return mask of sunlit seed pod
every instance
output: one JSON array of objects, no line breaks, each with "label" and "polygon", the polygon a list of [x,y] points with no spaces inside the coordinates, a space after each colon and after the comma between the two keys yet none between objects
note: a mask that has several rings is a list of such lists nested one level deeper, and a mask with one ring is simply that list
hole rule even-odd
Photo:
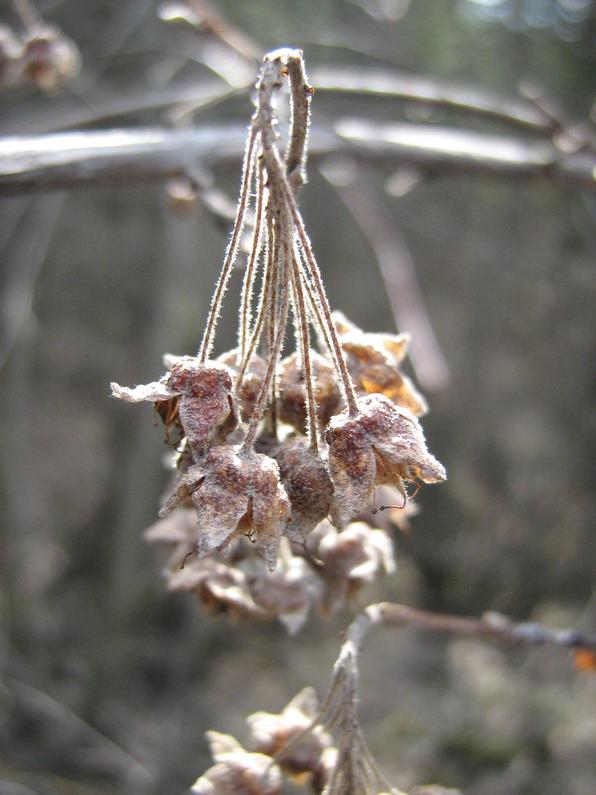
[{"label": "sunlit seed pod", "polygon": [[[299,354],[295,352],[281,361],[278,370],[278,411],[280,419],[293,427],[300,433],[304,433],[306,426],[306,392],[304,382],[304,375],[301,365]],[[320,427],[325,427],[333,415],[340,409],[341,401],[341,393],[337,383],[335,370],[325,357],[315,351],[311,351],[311,361],[315,384],[315,396],[317,407],[317,415]]]}]

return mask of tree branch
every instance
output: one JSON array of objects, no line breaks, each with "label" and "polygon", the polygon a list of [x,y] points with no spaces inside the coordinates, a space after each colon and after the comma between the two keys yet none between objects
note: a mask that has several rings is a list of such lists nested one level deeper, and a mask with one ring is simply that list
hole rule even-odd
[{"label": "tree branch", "polygon": [[473,87],[449,84],[420,75],[394,71],[367,69],[356,71],[352,68],[334,66],[332,70],[318,67],[310,70],[312,79],[317,91],[396,99],[454,111],[465,115],[486,118],[513,126],[551,134],[557,129],[551,116],[534,102],[525,99],[496,96]]},{"label": "tree branch", "polygon": [[[195,171],[197,162],[219,165],[241,158],[246,131],[243,124],[220,126],[205,126],[192,130],[171,130],[163,128],[137,128],[57,133],[46,136],[0,137],[0,195],[11,195],[64,188],[93,183],[134,183],[146,181],[159,181]],[[331,126],[313,126],[309,141],[310,155],[316,158],[333,153],[347,153],[363,159],[415,164],[433,175],[457,173],[526,179],[542,178],[592,190],[596,189],[596,155],[589,152],[564,152],[548,141],[533,142],[508,136],[497,136],[436,126],[404,124],[379,124],[357,119],[344,119]]]}]

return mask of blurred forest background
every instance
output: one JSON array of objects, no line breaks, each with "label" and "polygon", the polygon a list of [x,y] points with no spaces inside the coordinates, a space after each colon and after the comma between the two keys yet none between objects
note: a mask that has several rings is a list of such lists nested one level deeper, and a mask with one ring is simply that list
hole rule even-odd
[{"label": "blurred forest background", "polygon": [[[250,56],[286,44],[303,48],[314,93],[313,155],[301,201],[333,304],[366,330],[394,330],[396,308],[401,331],[421,330],[413,370],[432,407],[424,424],[431,449],[448,466],[448,483],[421,492],[411,535],[394,534],[399,571],[364,596],[476,615],[490,609],[559,626],[594,629],[594,401],[596,193],[588,178],[567,179],[541,166],[529,169],[439,159],[375,146],[341,158],[317,151],[318,131],[398,124],[400,130],[427,130],[483,135],[489,150],[509,141],[593,157],[596,56],[596,4],[587,0],[265,0],[245,3],[217,0],[216,11],[247,38],[227,44],[212,33],[165,21],[177,10],[150,0],[40,0],[36,9],[74,41],[82,54],[80,74],[50,93],[26,83],[1,93],[0,136],[141,127],[242,131],[251,113],[249,85],[258,71]],[[197,345],[226,240],[225,201],[237,192],[240,149],[222,135],[223,154],[212,140],[209,158],[186,160],[204,190],[194,205],[171,198],[185,188],[128,168],[125,173],[47,191],[0,182],[1,441],[0,788],[2,795],[158,794],[184,792],[210,761],[202,733],[209,728],[242,736],[243,717],[259,708],[276,712],[307,683],[324,693],[348,614],[327,621],[313,617],[299,635],[289,639],[280,625],[230,625],[203,616],[189,594],[168,594],[159,573],[164,557],[143,542],[142,529],[153,522],[164,482],[162,431],[154,426],[150,406],[140,411],[108,399],[108,382],[145,383],[162,373],[162,352],[191,353]],[[596,679],[575,671],[565,651],[508,650],[471,640],[436,638],[414,629],[374,633],[363,658],[362,721],[373,749],[390,780],[404,789],[433,780],[478,795],[592,795],[596,790]],[[402,95],[367,91],[373,75],[427,78],[432,86],[467,87],[506,106],[511,100],[552,124],[525,124],[443,103],[405,101]],[[347,75],[364,83],[359,91],[324,90],[320,84]],[[220,328],[220,351],[233,346],[234,317],[231,311]],[[20,28],[13,4],[4,2],[0,22]],[[194,96],[204,103],[194,115],[183,111]],[[377,260],[379,253],[392,287],[387,291]],[[420,315],[413,274],[427,315]]]}]

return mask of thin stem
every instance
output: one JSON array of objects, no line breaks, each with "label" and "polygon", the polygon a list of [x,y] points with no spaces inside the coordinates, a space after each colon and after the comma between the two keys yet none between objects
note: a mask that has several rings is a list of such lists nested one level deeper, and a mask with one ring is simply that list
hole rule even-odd
[{"label": "thin stem", "polygon": [[233,265],[237,255],[240,239],[244,224],[248,202],[251,179],[254,163],[254,155],[257,136],[257,132],[253,124],[250,130],[243,162],[240,195],[236,216],[231,236],[226,251],[222,268],[213,297],[205,330],[198,354],[199,361],[203,364],[210,354],[222,300]]},{"label": "thin stem", "polygon": [[13,7],[16,13],[20,18],[24,26],[28,32],[32,32],[41,25],[41,17],[33,5],[29,0],[13,0]]},{"label": "thin stem", "polygon": [[310,122],[310,107],[313,89],[309,84],[305,71],[302,53],[300,51],[287,59],[287,70],[291,94],[291,112],[289,141],[285,157],[287,177],[295,191],[306,181],[305,171],[306,167],[308,133]]},{"label": "thin stem", "polygon": [[260,293],[260,297],[256,320],[252,330],[246,353],[240,365],[239,371],[236,384],[236,392],[239,393],[249,363],[255,351],[260,339],[268,309],[270,298],[271,286],[273,282],[274,270],[274,233],[268,219],[267,230],[267,254],[265,262],[265,268]]},{"label": "thin stem", "polygon": [[339,342],[331,316],[330,306],[324,288],[321,276],[303,220],[290,187],[285,180],[282,184],[285,199],[297,232],[304,256],[304,263],[308,270],[308,276],[312,281],[325,325],[328,330],[330,342],[335,355],[335,363],[342,385],[350,416],[356,416],[359,411],[356,400],[356,395]]},{"label": "thin stem", "polygon": [[333,362],[335,367],[339,368],[335,356],[335,352],[332,345],[327,328],[324,322],[314,288],[307,275],[307,269],[302,263],[302,254],[300,248],[296,241],[295,248],[295,255],[299,264],[301,264],[300,273],[302,281],[308,301],[309,309],[316,328],[322,337],[326,350]]},{"label": "thin stem", "polygon": [[256,208],[251,250],[245,272],[241,294],[239,347],[240,351],[240,362],[245,358],[250,316],[250,306],[256,271],[256,266],[262,247],[261,233],[264,211],[264,196],[265,192],[264,179],[264,166],[261,160],[259,166],[257,180]]},{"label": "thin stem", "polygon": [[[262,383],[242,446],[243,451],[251,449],[257,436],[258,426],[265,409],[275,371],[280,355],[285,334],[289,303],[289,289],[282,292],[279,320],[273,345],[268,356],[268,367]],[[276,251],[273,258],[276,268],[280,268],[285,271],[288,265],[283,256],[279,257]],[[272,284],[277,280],[278,274],[274,273],[272,277]]]},{"label": "thin stem", "polygon": [[310,444],[310,448],[317,453],[319,448],[318,441],[319,433],[314,378],[310,353],[310,332],[303,291],[303,285],[298,264],[295,258],[295,252],[289,253],[292,265],[292,289],[294,297],[295,312],[296,335],[299,340],[302,367],[306,389],[307,421],[307,434]]}]

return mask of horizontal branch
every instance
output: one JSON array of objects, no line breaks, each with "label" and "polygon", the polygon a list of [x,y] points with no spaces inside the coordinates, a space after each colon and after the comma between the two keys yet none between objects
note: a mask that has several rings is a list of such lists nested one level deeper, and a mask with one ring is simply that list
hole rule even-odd
[{"label": "horizontal branch", "polygon": [[557,128],[551,116],[534,103],[526,99],[496,96],[473,87],[446,83],[419,75],[388,70],[358,69],[335,66],[331,69],[318,67],[309,69],[311,80],[317,91],[394,99],[455,111],[469,116],[482,117],[507,124],[550,134]]},{"label": "horizontal branch", "polygon": [[379,625],[401,626],[412,625],[439,633],[467,635],[503,642],[522,645],[550,645],[577,650],[596,651],[596,634],[585,634],[575,630],[549,628],[532,622],[514,623],[501,614],[488,613],[482,619],[430,612],[400,604],[386,603],[370,605],[351,623],[346,632],[346,643],[352,647],[352,653],[358,651],[369,629]]},{"label": "horizontal branch", "polygon": [[[69,188],[91,183],[131,183],[162,180],[195,171],[202,164],[210,166],[240,159],[247,130],[243,124],[229,124],[225,126],[202,126],[196,129],[136,128],[67,132],[44,135],[0,138],[0,195],[12,195],[27,192]],[[394,165],[413,164],[432,174],[464,173],[512,178],[545,178],[593,190],[596,186],[596,156],[588,152],[565,153],[548,141],[529,141],[509,136],[498,136],[446,127],[402,123],[384,124],[357,119],[343,119],[328,127],[313,127],[310,138],[310,153],[315,158],[334,153],[345,153],[368,159],[383,159]]]}]

